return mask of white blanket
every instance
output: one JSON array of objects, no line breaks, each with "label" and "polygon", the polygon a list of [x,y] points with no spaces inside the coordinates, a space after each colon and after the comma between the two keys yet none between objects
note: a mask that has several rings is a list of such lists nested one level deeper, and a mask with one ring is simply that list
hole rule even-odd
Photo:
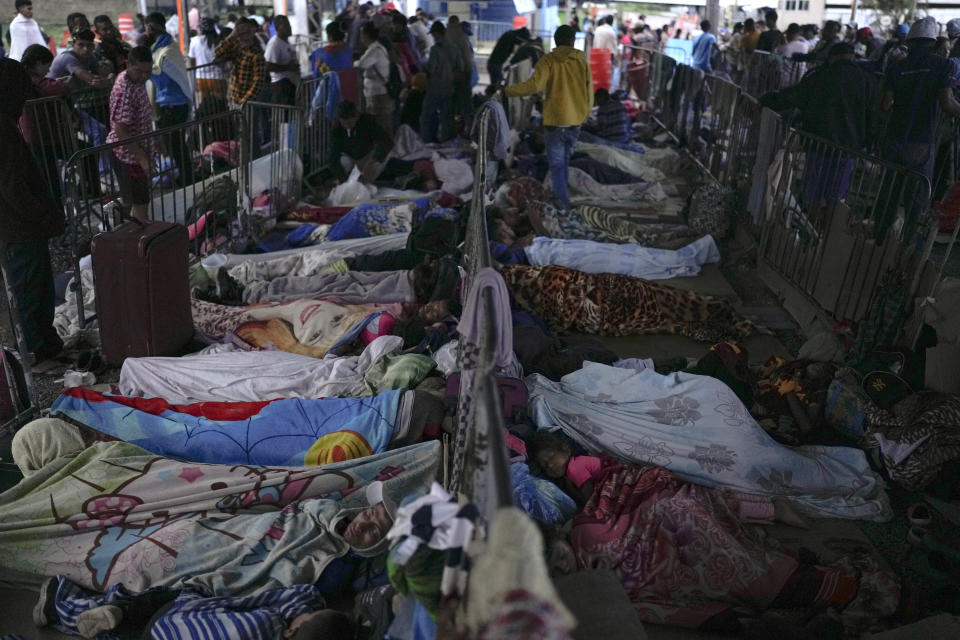
[{"label": "white blanket", "polygon": [[787,447],[775,441],[760,427],[734,393],[717,379],[680,372],[665,377],[648,369],[639,372],[585,361],[583,368],[566,376],[558,384],[536,374],[526,378],[534,420],[541,429],[558,428],[592,452],[605,451],[632,462],[662,466],[693,483],[786,498],[810,516],[888,521],[892,514],[882,479],[870,469],[865,452],[859,448],[826,446]]},{"label": "white blanket", "polygon": [[720,262],[720,253],[712,236],[707,235],[678,250],[670,250],[650,248],[635,244],[616,244],[595,242],[587,240],[573,240],[536,237],[531,245],[523,249],[531,265],[558,265],[592,274],[613,273],[654,280],[697,275],[704,264]]},{"label": "white blanket", "polygon": [[370,395],[364,384],[364,373],[381,358],[399,353],[403,346],[402,338],[395,336],[382,336],[371,342],[359,356],[315,358],[278,351],[225,351],[199,354],[180,358],[164,357],[128,358],[122,367],[119,384],[120,392],[124,396],[160,397],[172,404],[184,404],[212,401],[260,401],[279,398],[360,397]]}]

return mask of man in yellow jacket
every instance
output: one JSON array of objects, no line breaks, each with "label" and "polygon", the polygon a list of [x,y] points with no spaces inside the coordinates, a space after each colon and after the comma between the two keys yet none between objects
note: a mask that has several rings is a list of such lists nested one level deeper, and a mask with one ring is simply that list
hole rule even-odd
[{"label": "man in yellow jacket", "polygon": [[522,96],[544,92],[543,111],[546,151],[554,194],[566,211],[570,209],[568,190],[568,167],[580,130],[580,126],[587,118],[593,105],[593,90],[591,73],[584,53],[573,48],[575,40],[575,31],[570,25],[561,25],[554,33],[556,48],[537,63],[533,75],[527,81],[507,87],[505,92],[508,97]]}]

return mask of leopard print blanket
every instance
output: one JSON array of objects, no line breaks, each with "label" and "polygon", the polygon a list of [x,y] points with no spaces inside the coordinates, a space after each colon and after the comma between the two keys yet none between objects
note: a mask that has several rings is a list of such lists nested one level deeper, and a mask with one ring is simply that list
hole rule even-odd
[{"label": "leopard print blanket", "polygon": [[573,330],[590,334],[616,336],[659,333],[677,333],[698,341],[713,342],[746,336],[756,331],[755,325],[740,316],[726,300],[677,289],[638,278],[615,274],[590,274],[559,266],[549,265],[541,266],[509,265],[502,268],[502,274],[517,305],[541,318],[554,330]]}]

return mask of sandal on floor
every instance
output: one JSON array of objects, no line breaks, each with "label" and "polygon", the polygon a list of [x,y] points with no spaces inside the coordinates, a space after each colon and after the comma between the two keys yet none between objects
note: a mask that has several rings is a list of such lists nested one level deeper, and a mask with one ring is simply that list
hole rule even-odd
[{"label": "sandal on floor", "polygon": [[907,517],[912,527],[926,527],[932,523],[933,517],[931,508],[925,502],[919,502],[910,506],[907,511]]}]

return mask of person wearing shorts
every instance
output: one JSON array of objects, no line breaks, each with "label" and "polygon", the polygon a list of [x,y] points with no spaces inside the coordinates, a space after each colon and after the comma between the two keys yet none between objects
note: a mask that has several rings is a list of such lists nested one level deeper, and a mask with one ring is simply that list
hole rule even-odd
[{"label": "person wearing shorts", "polygon": [[[118,75],[110,95],[110,131],[107,137],[107,143],[117,142],[153,131],[153,121],[151,108],[145,85],[146,81],[150,79],[153,65],[151,50],[146,47],[136,47],[129,53],[127,69]],[[131,216],[146,223],[150,196],[149,183],[152,164],[152,148],[147,140],[117,146],[113,148],[121,194],[125,206],[129,206]]]}]

